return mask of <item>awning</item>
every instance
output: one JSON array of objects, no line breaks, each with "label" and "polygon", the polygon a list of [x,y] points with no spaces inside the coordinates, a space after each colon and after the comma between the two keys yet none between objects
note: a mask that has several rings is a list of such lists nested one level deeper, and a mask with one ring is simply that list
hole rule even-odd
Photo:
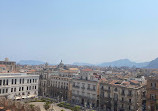
[{"label": "awning", "polygon": [[27,96],[22,96],[22,98],[27,98]]},{"label": "awning", "polygon": [[15,99],[22,99],[22,98],[18,96],[19,97],[15,97]]},{"label": "awning", "polygon": [[31,98],[32,98],[36,96],[37,95],[30,95],[26,97]]}]

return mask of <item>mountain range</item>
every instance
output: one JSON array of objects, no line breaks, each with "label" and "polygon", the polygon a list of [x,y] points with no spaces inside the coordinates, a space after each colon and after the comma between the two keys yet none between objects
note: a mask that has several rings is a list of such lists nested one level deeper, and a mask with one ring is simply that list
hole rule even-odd
[{"label": "mountain range", "polygon": [[126,66],[127,67],[134,67],[132,66],[140,68],[142,67],[146,67],[149,63],[150,62],[145,62],[139,63],[133,62],[128,59],[119,59],[121,60],[117,60],[112,62],[105,62],[98,65],[98,66],[102,66],[106,67],[104,66],[118,67]]},{"label": "mountain range", "polygon": [[[75,62],[71,65],[86,66],[98,66],[105,67],[109,66],[114,67],[124,67],[122,66],[130,67],[134,67],[132,66],[139,68],[158,68],[158,58],[156,58],[156,59],[149,62],[144,62],[138,63],[131,61],[128,59],[122,59],[110,62],[104,62],[100,64],[93,64],[85,63]],[[37,65],[44,64],[46,63],[42,61],[30,60],[22,60],[18,62],[18,64],[23,65]]]},{"label": "mountain range", "polygon": [[131,67],[144,68],[158,68],[158,58],[155,59],[149,62],[144,62],[138,63],[131,61],[128,59],[122,59],[110,62],[104,62],[100,64],[96,64],[82,63],[76,62],[72,64],[74,65],[78,65],[79,66],[83,65],[90,66],[94,66],[109,67],[107,66],[116,67],[125,67],[123,66],[127,67]]},{"label": "mountain range", "polygon": [[150,62],[149,63],[146,67],[147,68],[158,68],[158,58],[154,59],[156,60],[153,60]]}]

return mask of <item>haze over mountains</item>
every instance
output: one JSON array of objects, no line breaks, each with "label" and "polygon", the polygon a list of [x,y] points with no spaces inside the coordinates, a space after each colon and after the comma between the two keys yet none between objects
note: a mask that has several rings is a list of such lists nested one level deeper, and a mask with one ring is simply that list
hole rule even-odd
[{"label": "haze over mountains", "polygon": [[158,58],[156,58],[156,59],[151,61],[146,67],[147,68],[158,68]]},{"label": "haze over mountains", "polygon": [[18,62],[18,64],[23,65],[37,65],[44,64],[46,63],[42,61],[32,60],[22,60]]},{"label": "haze over mountains", "polygon": [[[71,65],[86,66],[98,66],[105,67],[109,66],[114,67],[124,67],[122,66],[130,67],[145,68],[158,68],[158,58],[155,58],[157,59],[150,61],[152,62],[146,62],[138,63],[131,61],[128,59],[122,59],[110,62],[104,62],[100,64],[93,64],[85,63],[75,62]],[[42,61],[30,60],[22,60],[18,62],[18,64],[23,65],[37,65],[44,64],[46,63]]]},{"label": "haze over mountains", "polygon": [[121,60],[117,60],[112,62],[105,62],[98,65],[101,66],[107,66],[116,67],[120,67],[124,66],[131,67],[135,66],[136,67],[145,67],[150,63],[148,62],[138,63],[130,61],[129,59],[119,59]]}]

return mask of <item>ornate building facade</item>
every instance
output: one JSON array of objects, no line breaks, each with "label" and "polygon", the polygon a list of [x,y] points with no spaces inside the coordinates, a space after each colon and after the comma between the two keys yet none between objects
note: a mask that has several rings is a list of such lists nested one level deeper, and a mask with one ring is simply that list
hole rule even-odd
[{"label": "ornate building facade", "polygon": [[147,78],[147,110],[150,111],[158,111],[158,75],[153,75],[155,76],[151,76]]},{"label": "ornate building facade", "polygon": [[31,98],[38,97],[38,88],[39,76],[37,75],[28,75],[24,73],[0,73],[0,96],[7,97],[5,98],[12,99],[20,99]]},{"label": "ornate building facade", "polygon": [[99,81],[101,78],[102,77],[95,74],[94,73],[91,69],[83,69],[85,70],[81,70],[81,72],[78,78],[73,79],[72,82],[72,103],[75,104],[82,106],[86,108],[90,108],[97,109],[95,108],[99,107],[99,97],[98,99],[99,93]]},{"label": "ornate building facade", "polygon": [[8,57],[7,59],[6,57],[4,61],[0,61],[0,73],[12,73],[10,72],[15,73],[16,71],[16,62],[12,61],[9,61]]},{"label": "ornate building facade", "polygon": [[132,86],[130,82],[121,82],[113,80],[114,81],[110,82],[102,81],[100,84],[100,110],[103,111],[146,111],[144,110],[143,109],[143,100],[145,100],[145,85],[139,86],[138,84],[134,84],[133,82]]}]

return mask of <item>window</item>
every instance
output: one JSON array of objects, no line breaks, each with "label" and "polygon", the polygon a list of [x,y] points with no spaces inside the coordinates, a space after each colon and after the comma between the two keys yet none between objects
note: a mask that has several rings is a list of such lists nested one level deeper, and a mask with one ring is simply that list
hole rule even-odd
[{"label": "window", "polygon": [[33,78],[33,82],[34,84],[34,80]]},{"label": "window", "polygon": [[24,87],[22,87],[22,92],[24,89]]},{"label": "window", "polygon": [[14,92],[16,92],[16,88],[14,88]]},{"label": "window", "polygon": [[30,82],[31,84],[31,80],[30,78]]},{"label": "window", "polygon": [[27,91],[29,89],[27,85]]},{"label": "window", "polygon": [[93,90],[96,90],[96,85],[93,85]]},{"label": "window", "polygon": [[8,89],[6,89],[6,93],[8,93]]},{"label": "window", "polygon": [[86,89],[90,89],[90,84],[88,84],[88,88]]},{"label": "window", "polygon": [[132,96],[132,92],[133,91],[129,90],[128,95],[131,96]]},{"label": "window", "polygon": [[8,85],[8,78],[7,80],[6,83],[7,81],[6,85]]},{"label": "window", "polygon": [[13,92],[13,88],[11,88],[11,92]]},{"label": "window", "polygon": [[5,85],[5,80],[3,80],[3,85]]},{"label": "window", "polygon": [[21,78],[20,80],[20,85],[21,83]]},{"label": "window", "polygon": [[17,81],[17,80],[16,78],[15,81],[15,85]]},{"label": "window", "polygon": [[131,103],[131,99],[129,99],[129,103]]},{"label": "window", "polygon": [[24,91],[22,94],[23,95],[25,95]]},{"label": "window", "polygon": [[27,83],[29,83],[29,79],[27,79]]},{"label": "window", "polygon": [[124,98],[122,98],[122,101],[124,101]]},{"label": "window", "polygon": [[131,110],[130,104],[129,106],[129,110]]},{"label": "window", "polygon": [[102,85],[101,87],[102,91],[104,88]]},{"label": "window", "polygon": [[23,85],[24,83],[24,78],[23,80]]},{"label": "window", "polygon": [[108,93],[108,98],[110,98],[110,93]]},{"label": "window", "polygon": [[82,88],[85,88],[85,84],[83,82],[82,84]]},{"label": "window", "polygon": [[151,83],[151,87],[154,88],[156,88],[156,83]]},{"label": "window", "polygon": [[21,91],[21,87],[19,87],[19,91]]},{"label": "window", "polygon": [[125,95],[125,92],[123,88],[122,91],[122,95]]},{"label": "window", "polygon": [[4,88],[2,93],[6,92],[5,91]]},{"label": "window", "polygon": [[2,80],[0,80],[0,85],[2,85]]},{"label": "window", "polygon": [[118,98],[118,94],[116,93],[114,93],[114,100],[116,100],[117,102]]},{"label": "window", "polygon": [[1,88],[0,90],[0,95],[1,93]]},{"label": "window", "polygon": [[36,85],[35,88],[36,90]]},{"label": "window", "polygon": [[122,103],[122,108],[124,108],[124,105]]},{"label": "window", "polygon": [[29,90],[31,90],[31,86],[30,85]]},{"label": "window", "polygon": [[12,79],[12,84],[14,84],[14,79]]},{"label": "window", "polygon": [[151,100],[155,100],[156,99],[156,95],[154,94],[150,94],[150,98]]}]

